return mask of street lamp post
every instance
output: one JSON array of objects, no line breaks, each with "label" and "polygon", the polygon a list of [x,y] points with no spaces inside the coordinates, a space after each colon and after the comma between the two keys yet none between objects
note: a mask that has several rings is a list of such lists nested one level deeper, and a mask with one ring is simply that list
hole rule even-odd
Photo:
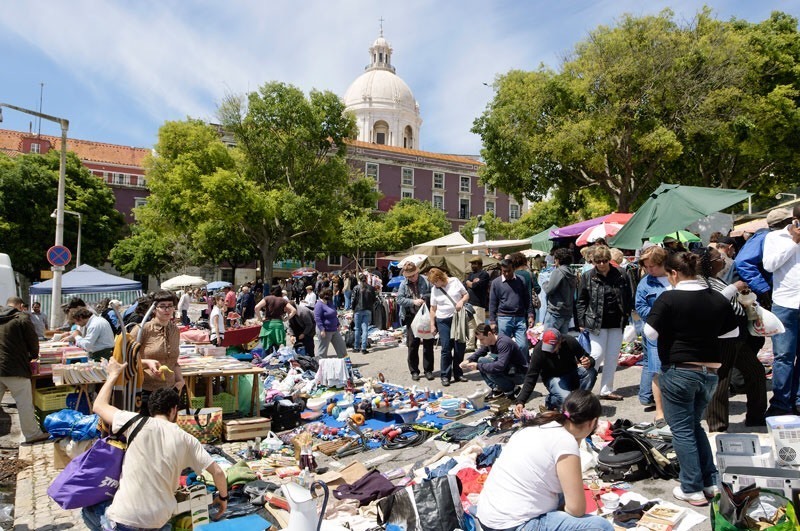
[{"label": "street lamp post", "polygon": [[[0,112],[3,107],[48,120],[57,123],[61,126],[61,146],[59,176],[57,197],[56,218],[55,246],[63,246],[65,184],[67,134],[70,122],[66,119],[57,117],[5,103],[0,103]],[[58,327],[58,316],[61,312],[61,294],[63,266],[52,266],[53,276],[53,285],[50,312],[50,327],[54,329]],[[2,121],[2,114],[0,114],[0,121]]]},{"label": "street lamp post", "polygon": [[[81,213],[68,210],[64,210],[64,213],[72,215],[77,216],[78,220],[77,244],[76,257],[76,267],[79,267],[81,264],[81,244],[82,238],[81,234],[82,228],[82,215]],[[51,218],[56,218],[58,213],[54,210],[51,214]]]}]

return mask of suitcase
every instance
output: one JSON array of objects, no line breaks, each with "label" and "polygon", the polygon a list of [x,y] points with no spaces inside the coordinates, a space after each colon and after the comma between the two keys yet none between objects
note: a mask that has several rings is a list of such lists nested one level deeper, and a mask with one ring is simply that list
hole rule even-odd
[{"label": "suitcase", "polygon": [[269,433],[271,429],[271,422],[269,418],[254,417],[252,418],[246,418],[231,420],[224,420],[224,437],[226,441],[236,441],[251,440],[257,437],[266,437]]},{"label": "suitcase", "polygon": [[271,421],[271,428],[275,433],[293,429],[301,425],[301,414],[305,407],[302,403],[293,403],[290,405],[284,405],[279,401],[275,401],[265,406],[260,413],[260,417],[268,417]]}]

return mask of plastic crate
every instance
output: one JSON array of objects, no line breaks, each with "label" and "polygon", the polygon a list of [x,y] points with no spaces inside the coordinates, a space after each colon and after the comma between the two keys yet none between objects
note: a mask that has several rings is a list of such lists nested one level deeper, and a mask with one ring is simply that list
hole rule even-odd
[{"label": "plastic crate", "polygon": [[[232,413],[237,411],[238,407],[236,399],[232,394],[222,392],[213,396],[212,401],[212,406],[222,408],[223,413]],[[191,407],[194,409],[205,407],[205,396],[197,396],[191,399]]]},{"label": "plastic crate", "polygon": [[43,411],[49,411],[58,410],[66,408],[66,397],[74,391],[70,386],[58,387],[36,389],[33,396],[33,400],[35,407]]}]

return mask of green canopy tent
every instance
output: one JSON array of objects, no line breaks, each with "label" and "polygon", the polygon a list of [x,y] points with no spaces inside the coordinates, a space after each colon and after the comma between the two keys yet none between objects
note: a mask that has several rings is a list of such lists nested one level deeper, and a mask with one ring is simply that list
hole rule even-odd
[{"label": "green canopy tent", "polygon": [[553,246],[553,242],[550,235],[551,231],[560,228],[553,224],[552,226],[537,234],[530,237],[531,244],[531,248],[549,253]]},{"label": "green canopy tent", "polygon": [[653,236],[662,236],[684,228],[690,224],[713,213],[720,211],[746,200],[751,194],[743,190],[737,190],[687,186],[662,183],[650,196],[634,215],[609,242],[610,246],[626,249],[638,249],[644,240]]}]

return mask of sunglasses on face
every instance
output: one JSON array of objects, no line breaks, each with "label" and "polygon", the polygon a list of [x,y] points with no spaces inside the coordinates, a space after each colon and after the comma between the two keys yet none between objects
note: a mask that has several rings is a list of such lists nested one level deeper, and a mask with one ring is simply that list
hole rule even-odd
[{"label": "sunglasses on face", "polygon": [[597,265],[600,265],[609,263],[609,260],[605,260],[601,259],[602,260],[594,260],[593,263]]}]

